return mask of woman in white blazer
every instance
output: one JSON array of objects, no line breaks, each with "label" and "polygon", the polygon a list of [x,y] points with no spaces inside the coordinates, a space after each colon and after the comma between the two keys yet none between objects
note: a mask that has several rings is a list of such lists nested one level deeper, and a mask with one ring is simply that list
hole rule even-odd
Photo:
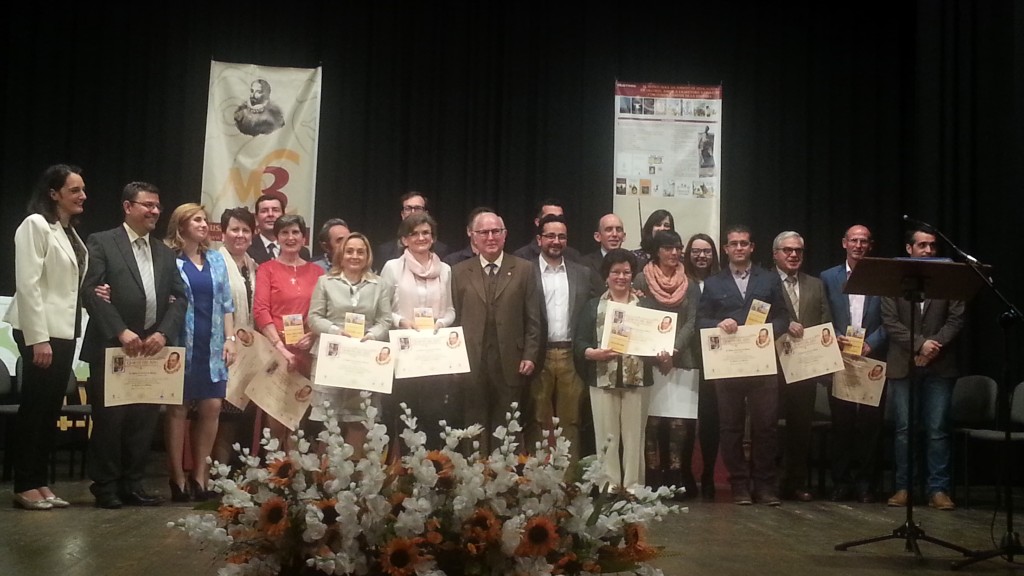
[{"label": "woman in white blazer", "polygon": [[55,495],[47,485],[47,465],[53,446],[57,420],[71,374],[77,338],[80,334],[81,314],[80,286],[86,271],[88,256],[86,246],[73,227],[82,210],[86,195],[80,168],[59,163],[45,170],[30,200],[29,215],[15,232],[15,258],[16,292],[4,320],[14,327],[13,335],[23,361],[23,387],[16,424],[17,449],[14,471],[14,504],[28,511],[67,507],[69,503]]}]

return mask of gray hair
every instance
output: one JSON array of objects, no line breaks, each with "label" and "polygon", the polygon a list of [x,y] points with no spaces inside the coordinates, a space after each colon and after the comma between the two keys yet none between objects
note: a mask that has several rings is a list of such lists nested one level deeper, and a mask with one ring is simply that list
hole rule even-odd
[{"label": "gray hair", "polygon": [[798,233],[794,231],[783,231],[776,236],[773,242],[773,251],[776,251],[780,249],[780,246],[783,241],[792,238],[796,238],[800,240],[801,245],[805,244],[802,236]]}]

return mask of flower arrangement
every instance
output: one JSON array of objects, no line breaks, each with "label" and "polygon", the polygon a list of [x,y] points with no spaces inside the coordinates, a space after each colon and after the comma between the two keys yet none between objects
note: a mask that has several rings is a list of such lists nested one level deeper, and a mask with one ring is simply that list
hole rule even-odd
[{"label": "flower arrangement", "polygon": [[[505,576],[562,574],[576,576],[625,571],[643,575],[661,575],[661,571],[644,564],[659,551],[643,541],[645,524],[680,509],[665,503],[673,491],[636,486],[627,491],[609,489],[601,454],[569,466],[568,443],[557,428],[530,454],[517,454],[516,434],[521,431],[516,404],[493,436],[502,444],[486,457],[479,450],[480,425],[459,430],[445,426],[443,450],[425,450],[426,435],[417,429],[416,419],[403,404],[405,429],[400,436],[408,452],[389,465],[386,460],[387,429],[373,422],[376,410],[364,400],[367,417],[366,456],[353,461],[354,448],[344,442],[334,411],[324,405],[325,429],[318,435],[315,449],[300,430],[292,437],[296,448],[285,453],[264,430],[265,461],[242,450],[243,468],[232,476],[229,467],[214,462],[214,490],[222,494],[216,512],[199,513],[170,523],[204,544],[214,544],[226,550],[227,564],[218,571],[219,576],[249,575],[318,574],[392,576]],[[457,448],[469,445],[466,457]]]}]

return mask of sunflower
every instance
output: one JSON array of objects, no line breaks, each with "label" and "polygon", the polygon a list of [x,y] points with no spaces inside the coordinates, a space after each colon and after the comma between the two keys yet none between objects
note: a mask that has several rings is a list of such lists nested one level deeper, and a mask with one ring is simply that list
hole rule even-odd
[{"label": "sunflower", "polygon": [[267,480],[270,484],[281,487],[288,486],[291,482],[296,470],[289,458],[283,459],[268,463],[267,468],[270,475]]},{"label": "sunflower", "polygon": [[235,522],[242,510],[241,508],[232,506],[222,505],[218,508],[218,517],[225,523],[230,523]]},{"label": "sunflower", "polygon": [[399,538],[390,540],[381,552],[379,560],[384,573],[390,576],[413,576],[415,572],[415,567],[421,560],[420,552],[414,540]]},{"label": "sunflower", "polygon": [[288,526],[288,506],[284,499],[278,496],[274,496],[263,503],[260,509],[259,523],[258,527],[270,537],[279,536],[283,533]]},{"label": "sunflower", "polygon": [[550,519],[539,515],[529,520],[524,528],[520,543],[514,553],[519,556],[543,557],[558,546],[559,539],[556,527]]},{"label": "sunflower", "polygon": [[315,505],[319,508],[323,515],[323,523],[329,526],[336,523],[339,515],[335,507],[337,503],[337,498],[328,498],[330,499],[318,500]]},{"label": "sunflower", "polygon": [[483,549],[480,545],[500,541],[501,533],[501,524],[492,511],[486,508],[477,508],[473,513],[463,524],[463,538],[474,554]]},{"label": "sunflower", "polygon": [[438,478],[436,485],[438,489],[445,490],[449,490],[453,488],[455,483],[454,468],[454,464],[448,456],[439,451],[435,450],[427,453],[426,458],[433,465]]},{"label": "sunflower", "polygon": [[642,524],[634,523],[629,523],[624,526],[624,547],[623,554],[628,558],[636,562],[642,562],[655,557],[658,553],[658,549],[645,543],[645,530]]}]

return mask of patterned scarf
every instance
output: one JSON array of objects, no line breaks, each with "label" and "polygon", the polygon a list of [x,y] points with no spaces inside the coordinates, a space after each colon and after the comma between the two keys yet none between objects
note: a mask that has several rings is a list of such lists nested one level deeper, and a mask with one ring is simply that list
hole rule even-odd
[{"label": "patterned scarf", "polygon": [[644,267],[643,272],[648,282],[649,289],[657,301],[663,305],[670,307],[676,306],[683,301],[688,287],[688,281],[683,266],[679,265],[671,276],[665,275],[661,268],[652,261]]}]

